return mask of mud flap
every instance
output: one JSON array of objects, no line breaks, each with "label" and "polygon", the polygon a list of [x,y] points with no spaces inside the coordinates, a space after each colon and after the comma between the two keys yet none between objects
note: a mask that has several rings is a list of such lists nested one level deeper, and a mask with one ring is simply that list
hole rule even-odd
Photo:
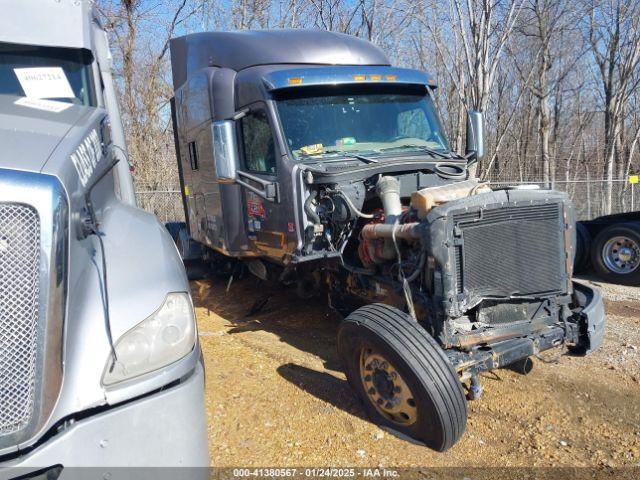
[{"label": "mud flap", "polygon": [[574,288],[576,293],[576,297],[582,307],[582,311],[580,312],[582,325],[580,329],[582,333],[580,340],[580,347],[585,354],[588,354],[599,348],[603,343],[605,323],[605,316],[603,300],[600,292],[596,289],[574,282]]}]

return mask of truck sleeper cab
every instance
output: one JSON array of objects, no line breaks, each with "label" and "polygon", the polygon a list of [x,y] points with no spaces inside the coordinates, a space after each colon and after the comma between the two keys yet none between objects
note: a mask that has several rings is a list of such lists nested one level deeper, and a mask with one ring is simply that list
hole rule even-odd
[{"label": "truck sleeper cab", "polygon": [[327,291],[332,305],[347,317],[339,328],[337,344],[347,377],[370,417],[377,423],[443,452],[463,435],[467,413],[463,382],[472,398],[480,395],[479,372],[512,365],[528,371],[531,355],[565,345],[574,353],[588,353],[602,344],[604,313],[599,292],[571,281],[575,239],[574,208],[563,193],[512,188],[494,190],[470,176],[468,165],[484,155],[482,113],[469,112],[466,156],[451,151],[434,106],[435,81],[426,73],[394,67],[378,48],[363,40],[331,32],[278,30],[194,34],[171,40],[171,56],[175,96],[172,102],[177,154],[188,230],[177,235],[183,256],[198,250],[218,268],[241,260],[256,277],[295,284],[301,297]]},{"label": "truck sleeper cab", "polygon": [[[95,467],[93,475],[111,475],[112,467],[159,466],[208,466],[203,369],[188,281],[171,236],[154,216],[137,208],[111,72],[111,61],[106,38],[89,1],[66,0],[26,0],[18,4],[2,0],[3,15],[0,21],[0,275],[0,467],[0,478],[64,478],[79,474],[69,467]],[[206,470],[190,472],[206,478]]]}]

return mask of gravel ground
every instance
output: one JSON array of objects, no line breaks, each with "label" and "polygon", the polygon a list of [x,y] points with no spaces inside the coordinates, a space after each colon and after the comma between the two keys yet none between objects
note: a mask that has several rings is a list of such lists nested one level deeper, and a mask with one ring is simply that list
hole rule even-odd
[{"label": "gravel ground", "polygon": [[[292,291],[266,291],[252,277],[233,283],[228,293],[224,280],[193,281],[192,288],[206,366],[206,385],[211,465],[221,467],[275,466],[426,467],[543,466],[640,467],[640,288],[624,287],[584,280],[599,287],[605,296],[608,321],[604,348],[585,358],[563,356],[558,363],[544,363],[536,359],[533,371],[525,377],[505,369],[483,376],[485,392],[481,400],[469,403],[469,419],[463,439],[446,453],[438,453],[390,435],[369,422],[341,373],[333,340],[340,319],[322,300],[300,301]],[[257,294],[271,294],[266,306],[258,315],[247,316]]]}]

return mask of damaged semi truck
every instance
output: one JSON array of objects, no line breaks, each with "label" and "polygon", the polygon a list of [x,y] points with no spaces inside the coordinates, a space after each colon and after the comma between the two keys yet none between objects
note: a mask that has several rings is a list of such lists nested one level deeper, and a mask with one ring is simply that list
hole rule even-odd
[{"label": "damaged semi truck", "polygon": [[529,357],[549,349],[566,346],[572,352],[585,354],[601,346],[604,327],[603,305],[599,292],[571,281],[575,233],[574,210],[564,193],[510,188],[493,190],[471,177],[469,166],[483,156],[482,114],[469,112],[466,156],[451,151],[434,106],[436,83],[426,72],[393,67],[379,48],[358,38],[322,31],[201,32],[171,40],[171,57],[175,95],[172,102],[177,152],[187,227],[176,235],[184,259],[197,253],[221,269],[240,261],[257,277],[295,285],[303,297],[326,291],[331,305],[346,316],[338,331],[337,345],[347,378],[373,421],[443,452],[463,435],[467,414],[464,386],[472,397],[480,395],[479,373],[510,365],[528,371]]},{"label": "damaged semi truck", "polygon": [[[0,295],[0,478],[65,478],[70,466],[208,466],[203,370],[188,282],[174,242],[156,217],[137,208],[111,70],[111,60],[106,37],[88,0],[0,0]],[[90,476],[104,476],[97,469]]]}]

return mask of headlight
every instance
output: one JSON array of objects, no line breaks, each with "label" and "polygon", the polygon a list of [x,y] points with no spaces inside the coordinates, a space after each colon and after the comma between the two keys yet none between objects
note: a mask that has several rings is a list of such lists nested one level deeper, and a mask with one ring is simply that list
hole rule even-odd
[{"label": "headlight", "polygon": [[189,353],[193,349],[196,338],[196,332],[194,314],[188,293],[169,293],[163,304],[156,312],[120,337],[115,345],[117,360],[111,371],[112,359],[109,357],[103,379],[103,384],[109,385],[156,370],[180,359]]}]

